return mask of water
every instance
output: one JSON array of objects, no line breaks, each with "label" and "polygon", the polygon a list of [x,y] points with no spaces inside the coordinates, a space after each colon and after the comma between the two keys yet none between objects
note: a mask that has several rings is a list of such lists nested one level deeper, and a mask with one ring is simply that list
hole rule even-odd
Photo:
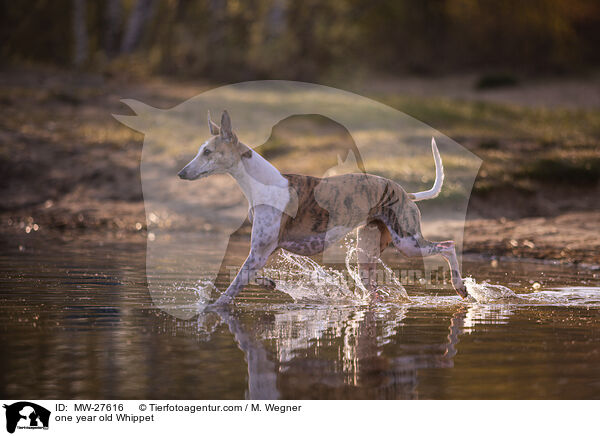
[{"label": "water", "polygon": [[[4,398],[182,398],[215,399],[257,398],[498,399],[600,398],[600,272],[572,267],[522,262],[501,262],[495,268],[485,261],[465,261],[464,269],[475,277],[467,283],[472,297],[465,302],[445,288],[391,282],[383,302],[370,306],[342,268],[331,270],[299,258],[280,259],[279,269],[287,263],[288,279],[277,283],[288,295],[252,287],[242,295],[235,308],[213,312],[203,312],[186,321],[171,316],[154,307],[146,286],[144,245],[127,244],[63,243],[31,240],[19,252],[17,241],[4,242],[0,258],[0,336],[3,352],[0,370],[0,396]],[[208,282],[199,280],[194,291],[207,298],[212,291]],[[186,278],[167,277],[174,288]],[[187,309],[201,311],[202,304]]]},{"label": "water", "polygon": [[[276,289],[288,295],[295,301],[313,301],[325,304],[340,302],[353,303],[354,305],[367,304],[370,300],[370,292],[363,286],[356,264],[357,249],[353,240],[347,239],[344,246],[347,251],[345,259],[345,269],[338,269],[321,265],[313,259],[281,250],[277,253],[273,266],[264,269],[264,275],[276,282]],[[379,258],[378,262],[386,279],[377,290],[382,297],[392,301],[409,303],[410,299],[403,286],[394,272]]]}]

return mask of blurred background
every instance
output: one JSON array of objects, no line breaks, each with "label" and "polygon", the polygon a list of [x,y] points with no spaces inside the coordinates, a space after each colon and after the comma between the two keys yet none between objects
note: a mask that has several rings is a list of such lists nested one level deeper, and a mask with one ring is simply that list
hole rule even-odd
[{"label": "blurred background", "polygon": [[[1,236],[9,249],[27,248],[41,233],[63,239],[112,239],[145,242],[147,234],[139,172],[143,136],[113,120],[111,113],[132,114],[119,100],[128,97],[165,110],[215,86],[247,80],[278,79],[310,81],[359,93],[402,111],[442,132],[483,159],[470,201],[465,250],[494,256],[502,254],[598,264],[600,167],[600,33],[600,3],[594,0],[497,1],[469,0],[339,0],[333,1],[239,0],[33,0],[18,2],[2,0],[0,4],[0,152]],[[262,151],[283,171],[321,175],[331,164],[319,157],[347,142],[347,131],[335,123],[316,118],[305,117],[280,123]],[[432,182],[397,171],[390,165],[388,176],[420,186]],[[175,166],[184,164],[191,156],[181,153],[165,157]],[[451,180],[438,202],[452,201]]]},{"label": "blurred background", "polygon": [[[210,79],[219,82],[269,78],[311,81],[376,73],[434,75],[473,71],[506,72],[496,82],[510,83],[512,74],[569,74],[589,71],[600,62],[599,42],[600,4],[593,0],[480,1],[476,0],[378,0],[374,1],[338,0],[329,2],[277,0],[109,0],[97,1],[75,0],[32,0],[23,2],[2,1],[0,16],[3,62],[45,63],[63,67],[73,67],[110,74],[158,74]],[[481,81],[480,86],[493,85],[492,77]]]}]

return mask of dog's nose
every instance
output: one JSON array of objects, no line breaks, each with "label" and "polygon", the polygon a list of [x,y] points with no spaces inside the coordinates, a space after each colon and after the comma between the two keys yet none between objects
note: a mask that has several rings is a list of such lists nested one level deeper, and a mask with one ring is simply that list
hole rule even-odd
[{"label": "dog's nose", "polygon": [[186,179],[186,174],[185,169],[183,169],[178,173],[178,177],[182,179]]}]

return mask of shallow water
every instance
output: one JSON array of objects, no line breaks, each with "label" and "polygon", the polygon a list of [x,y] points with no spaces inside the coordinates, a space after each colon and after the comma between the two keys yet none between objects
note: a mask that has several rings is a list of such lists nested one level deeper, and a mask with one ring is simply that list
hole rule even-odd
[{"label": "shallow water", "polygon": [[[154,307],[146,286],[144,245],[69,243],[31,240],[21,250],[15,241],[3,242],[0,257],[0,336],[3,352],[0,370],[0,397],[7,398],[183,398],[214,399],[259,398],[496,399],[600,398],[600,271],[537,263],[501,261],[495,268],[486,261],[464,261],[464,269],[477,277],[468,285],[473,298],[463,302],[449,290],[416,284],[405,285],[408,299],[397,288],[395,297],[371,306],[329,283],[330,299],[321,301],[309,282],[287,280],[277,284],[292,293],[295,299],[254,287],[244,293],[234,309],[201,313],[189,320],[177,319]],[[163,281],[175,284],[182,278],[170,276]],[[296,280],[303,271],[295,269]],[[300,286],[314,291],[308,295]],[[480,286],[486,279],[492,286]]]}]

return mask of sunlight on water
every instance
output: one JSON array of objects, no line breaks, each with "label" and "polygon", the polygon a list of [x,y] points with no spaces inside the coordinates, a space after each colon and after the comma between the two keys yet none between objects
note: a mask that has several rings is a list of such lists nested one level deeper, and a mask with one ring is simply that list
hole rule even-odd
[{"label": "sunlight on water", "polygon": [[[355,342],[361,335],[360,325],[364,324],[367,311],[350,306],[340,307],[318,308],[308,311],[301,308],[274,312],[273,328],[264,330],[263,338],[274,342],[277,353],[278,361],[287,362],[295,358],[298,352],[307,348],[316,341],[326,341],[336,337],[345,337],[340,354],[345,366],[351,366],[356,360],[356,346]],[[402,321],[406,316],[406,308],[397,308],[379,307],[372,315],[380,321],[381,327],[374,338],[378,346],[382,346],[390,342],[392,338],[402,326]]]},{"label": "sunlight on water", "polygon": [[478,283],[471,277],[469,277],[464,279],[470,298],[474,299],[477,303],[485,303],[496,302],[499,300],[519,302],[519,297],[510,289],[501,285],[495,285],[487,283]]},{"label": "sunlight on water", "polygon": [[181,294],[187,296],[186,299],[173,297],[170,302],[164,298],[161,302],[161,307],[168,309],[174,309],[186,311],[202,312],[214,299],[216,288],[212,281],[208,279],[201,279],[191,284],[182,282],[174,284],[171,289],[171,293],[175,295]]},{"label": "sunlight on water", "polygon": [[[399,301],[409,302],[410,298],[401,283],[393,272],[380,258],[375,259],[383,269],[385,274],[386,279],[385,281],[391,285],[384,285],[378,286],[377,291],[378,293],[388,299]],[[368,298],[369,293],[362,283],[356,262],[352,265],[352,260],[357,254],[358,256],[359,249],[352,245],[348,240],[346,244],[347,252],[345,260],[346,268],[356,285],[356,286],[360,288],[363,294]]]},{"label": "sunlight on water", "polygon": [[[467,304],[471,305],[474,320],[479,317],[504,319],[510,311],[498,308],[513,306],[549,305],[554,306],[600,308],[600,287],[563,287],[518,294],[506,286],[484,282],[478,283],[474,278],[470,277],[464,279],[469,295],[466,301],[455,295],[437,295],[433,289],[431,295],[421,295],[409,296],[398,279],[384,262],[378,259],[389,284],[378,287],[378,293],[384,298],[382,303],[392,303],[415,307],[449,307]],[[323,266],[307,257],[283,251],[279,255],[273,267],[264,269],[264,276],[275,281],[277,290],[286,293],[297,303],[336,304],[363,305],[371,302],[369,292],[363,285],[355,261],[356,251],[355,247],[348,247],[345,271]],[[218,291],[210,279],[197,280],[193,285],[180,283],[175,284],[170,290],[196,295],[194,304],[172,301],[173,307],[191,310],[199,314],[214,300]]]},{"label": "sunlight on water", "polygon": [[[275,281],[277,289],[289,295],[296,301],[332,302],[330,301],[351,302],[357,304],[362,304],[370,302],[370,292],[363,286],[355,260],[357,249],[348,243],[345,261],[346,271],[341,271],[320,265],[310,258],[285,251],[281,251],[277,260],[277,268],[265,268],[265,275]],[[378,263],[382,266],[389,285],[380,286],[376,291],[387,300],[409,302],[410,300],[406,291],[391,269],[382,260],[377,259]]]},{"label": "sunlight on water", "polygon": [[[215,283],[208,271],[176,273],[166,267],[161,274],[151,277],[156,287],[146,287],[147,271],[143,259],[118,245],[46,256],[27,251],[22,257],[10,253],[0,257],[0,268],[9,280],[2,293],[1,339],[8,357],[2,388],[8,398],[102,397],[131,398],[158,396],[185,398],[307,399],[312,397],[339,399],[461,398],[480,399],[485,391],[486,398],[598,398],[597,359],[600,300],[599,272],[570,266],[512,261],[492,267],[486,262],[465,260],[464,269],[474,274],[468,281],[472,297],[464,300],[448,289],[416,281],[408,287],[410,297],[363,302],[364,291],[354,283],[356,252],[351,250],[347,264],[321,266],[306,258],[290,256],[270,263],[280,287],[299,297],[297,301],[253,285],[239,295],[231,306],[207,308],[228,284],[228,276]],[[73,356],[87,368],[97,368],[102,376],[73,370]],[[384,278],[397,295],[405,295],[399,282]],[[31,362],[47,362],[42,370],[31,372]],[[170,383],[152,383],[157,374],[164,374]],[[400,262],[389,261],[389,265],[398,272]]]},{"label": "sunlight on water", "polygon": [[265,268],[264,274],[276,282],[276,288],[292,297],[296,301],[344,301],[360,303],[366,301],[364,293],[355,293],[345,274],[341,271],[322,266],[310,258],[294,254],[283,250],[279,255],[275,268]]},{"label": "sunlight on water", "polygon": [[497,305],[501,304],[520,305],[546,305],[570,307],[579,307],[596,308],[600,307],[600,288],[596,287],[568,287],[517,294],[513,291],[505,286],[486,283],[478,283],[471,277],[465,279],[465,283],[470,296],[469,299],[479,304],[492,304]]},{"label": "sunlight on water", "polygon": [[216,289],[212,281],[207,279],[202,280],[198,280],[195,286],[191,288],[196,294],[198,298],[198,304],[206,305],[210,303],[212,294]]},{"label": "sunlight on water", "polygon": [[[551,305],[555,306],[596,308],[600,307],[600,287],[569,287],[538,289],[532,292],[517,293],[505,285],[488,283],[485,278],[479,283],[473,276],[464,279],[469,295],[465,301],[456,295],[438,295],[436,289],[427,289],[425,294],[409,296],[396,274],[380,259],[376,259],[379,269],[377,293],[383,298],[377,305],[382,307],[389,303],[403,306],[441,308],[467,305],[471,307],[474,321],[479,317],[502,320],[508,312],[500,307]],[[275,282],[277,290],[289,295],[295,303],[356,306],[372,303],[370,293],[363,285],[357,265],[358,250],[351,239],[347,238],[343,243],[346,250],[345,270],[321,265],[311,258],[294,254],[284,250],[280,251],[272,266],[263,270],[263,275]],[[210,303],[214,301],[219,292],[211,280],[201,279],[194,282],[179,282],[170,285],[161,299],[161,309],[167,306],[181,310],[202,313]],[[380,280],[382,272],[385,280]]]},{"label": "sunlight on water", "polygon": [[543,303],[551,305],[592,308],[600,308],[600,287],[566,287],[555,289],[541,291],[523,295],[527,300],[538,304]]},{"label": "sunlight on water", "polygon": [[470,306],[465,315],[464,323],[463,325],[465,333],[470,333],[475,330],[475,327],[479,325],[493,325],[508,324],[510,317],[513,313],[510,305],[502,304],[481,304],[477,303]]}]

